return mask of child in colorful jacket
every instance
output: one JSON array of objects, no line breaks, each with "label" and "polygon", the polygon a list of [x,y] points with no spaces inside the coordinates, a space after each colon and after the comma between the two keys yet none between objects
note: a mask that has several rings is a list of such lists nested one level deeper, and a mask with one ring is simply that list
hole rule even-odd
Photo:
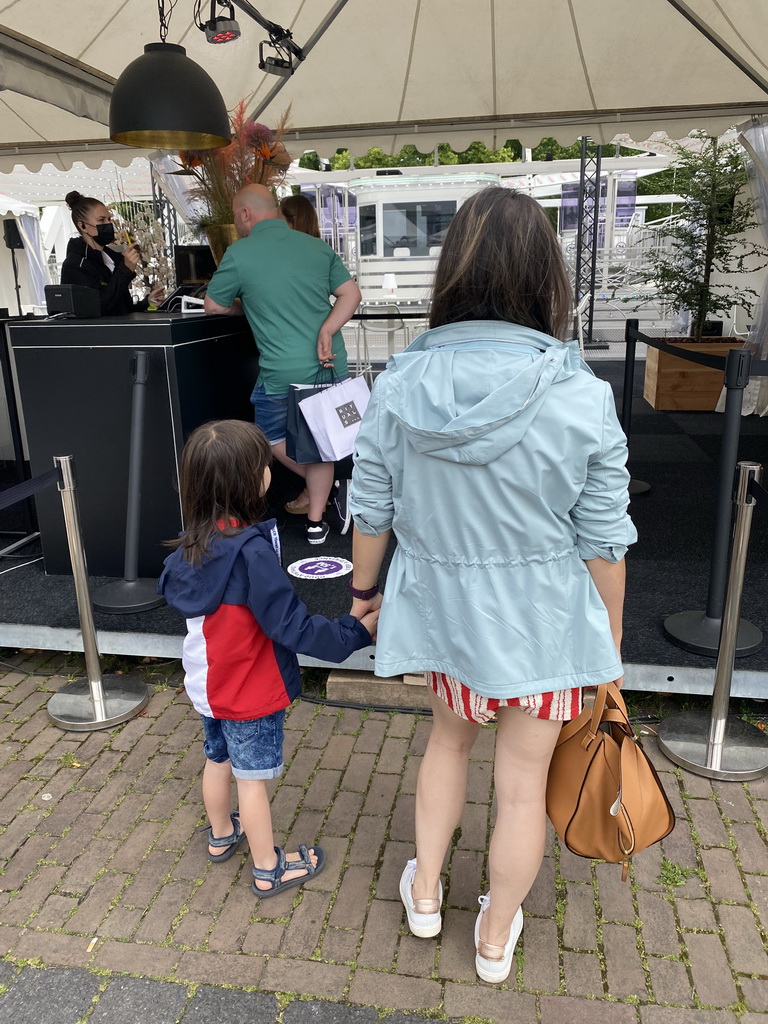
[{"label": "child in colorful jacket", "polygon": [[[322,848],[301,846],[293,856],[274,846],[267,782],[283,771],[282,747],[285,710],[301,691],[297,652],[337,663],[370,644],[378,613],[367,614],[359,621],[348,614],[333,620],[307,612],[281,566],[279,538],[275,521],[259,522],[270,477],[271,447],[257,426],[237,419],[204,424],[192,433],[181,456],[180,489],[185,528],[166,564],[157,586],[169,605],[184,616],[188,627],[182,655],[187,693],[202,719],[205,737],[202,794],[209,821],[208,858],[216,863],[230,858],[246,835],[254,861],[252,890],[263,898],[305,882],[325,866]],[[240,812],[230,813],[230,781],[235,776]]]}]

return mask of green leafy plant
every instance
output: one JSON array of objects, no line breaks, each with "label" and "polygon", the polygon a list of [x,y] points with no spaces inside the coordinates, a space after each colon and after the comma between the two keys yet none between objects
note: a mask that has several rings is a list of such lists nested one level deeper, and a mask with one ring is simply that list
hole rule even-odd
[{"label": "green leafy plant", "polygon": [[663,857],[658,880],[660,884],[670,887],[680,887],[686,884],[687,879],[692,872],[688,869]]},{"label": "green leafy plant", "polygon": [[644,281],[653,285],[674,312],[691,312],[691,335],[699,342],[702,338],[709,317],[728,313],[737,304],[750,314],[758,295],[754,289],[743,286],[738,277],[746,272],[759,270],[768,265],[768,247],[744,239],[745,232],[757,226],[754,201],[740,195],[747,182],[747,172],[737,144],[703,136],[699,151],[675,143],[675,190],[683,202],[676,206],[674,216],[660,232],[659,246],[649,254],[650,269],[643,274]]}]

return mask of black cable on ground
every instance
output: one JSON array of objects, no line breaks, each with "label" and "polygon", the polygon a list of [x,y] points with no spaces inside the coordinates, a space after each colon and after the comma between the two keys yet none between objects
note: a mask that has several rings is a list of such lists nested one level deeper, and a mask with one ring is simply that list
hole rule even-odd
[{"label": "black cable on ground", "polygon": [[[383,712],[384,713],[405,713],[419,715],[423,717],[432,717],[432,709],[388,705],[362,704],[351,702],[334,700],[302,693],[299,699],[305,702],[342,709]],[[649,715],[630,716],[629,720],[631,724],[636,725],[659,723],[659,716]]]},{"label": "black cable on ground", "polygon": [[61,675],[61,672],[45,671],[41,671],[27,672],[26,670],[22,669],[20,665],[16,665],[0,660],[0,667],[4,667],[16,671],[20,670],[26,672],[27,675],[42,676],[46,677],[51,676]]},{"label": "black cable on ground", "polygon": [[299,700],[320,705],[345,709],[367,711],[403,713],[415,714],[427,717],[432,717],[431,709],[388,705],[362,704],[334,700],[302,693]]}]

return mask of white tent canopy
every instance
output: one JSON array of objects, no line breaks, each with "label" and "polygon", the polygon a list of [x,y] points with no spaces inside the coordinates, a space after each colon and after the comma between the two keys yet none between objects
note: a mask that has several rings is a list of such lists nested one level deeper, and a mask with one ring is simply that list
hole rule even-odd
[{"label": "white tent canopy", "polygon": [[17,197],[0,194],[0,217],[5,218],[6,216],[19,217],[24,214],[35,217],[39,217],[39,210],[38,206],[24,201]]},{"label": "white tent canopy", "polygon": [[[460,150],[477,138],[496,148],[512,137],[531,147],[546,135],[568,144],[585,133],[603,144],[622,132],[641,142],[658,129],[680,138],[696,127],[716,134],[754,114],[768,111],[768,4],[763,0],[477,0],[386,0],[258,0],[261,15],[292,31],[295,42],[309,51],[293,77],[283,79],[257,71],[258,45],[267,32],[237,9],[242,38],[226,45],[210,46],[193,22],[193,0],[177,0],[167,39],[185,46],[190,56],[213,76],[230,109],[243,97],[259,121],[272,125],[291,104],[289,148],[296,155],[306,148],[328,153],[343,145],[359,154],[373,144],[392,152],[411,142],[425,152],[444,140]],[[109,95],[114,78],[159,35],[157,8],[151,1],[51,0],[36,5],[30,0],[10,0],[0,15],[0,171],[24,162],[31,170],[50,160],[65,169],[78,159],[93,167],[106,157],[128,164],[138,151],[111,146],[106,128]]]}]

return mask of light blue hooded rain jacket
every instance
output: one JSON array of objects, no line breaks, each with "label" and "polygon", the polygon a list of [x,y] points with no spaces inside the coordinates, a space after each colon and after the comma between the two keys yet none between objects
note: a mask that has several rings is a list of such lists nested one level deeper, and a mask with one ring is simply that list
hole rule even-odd
[{"label": "light blue hooded rain jacket", "polygon": [[606,611],[583,559],[620,560],[637,535],[628,513],[627,441],[618,424],[610,385],[596,378],[579,356],[577,342],[562,343],[546,335],[505,322],[473,321],[431,329],[391,360],[378,378],[357,439],[350,507],[359,532],[375,536],[393,527],[398,543],[388,574],[376,648],[375,673],[384,676],[428,670],[450,674],[483,696],[507,698],[605,682],[623,674]]}]

